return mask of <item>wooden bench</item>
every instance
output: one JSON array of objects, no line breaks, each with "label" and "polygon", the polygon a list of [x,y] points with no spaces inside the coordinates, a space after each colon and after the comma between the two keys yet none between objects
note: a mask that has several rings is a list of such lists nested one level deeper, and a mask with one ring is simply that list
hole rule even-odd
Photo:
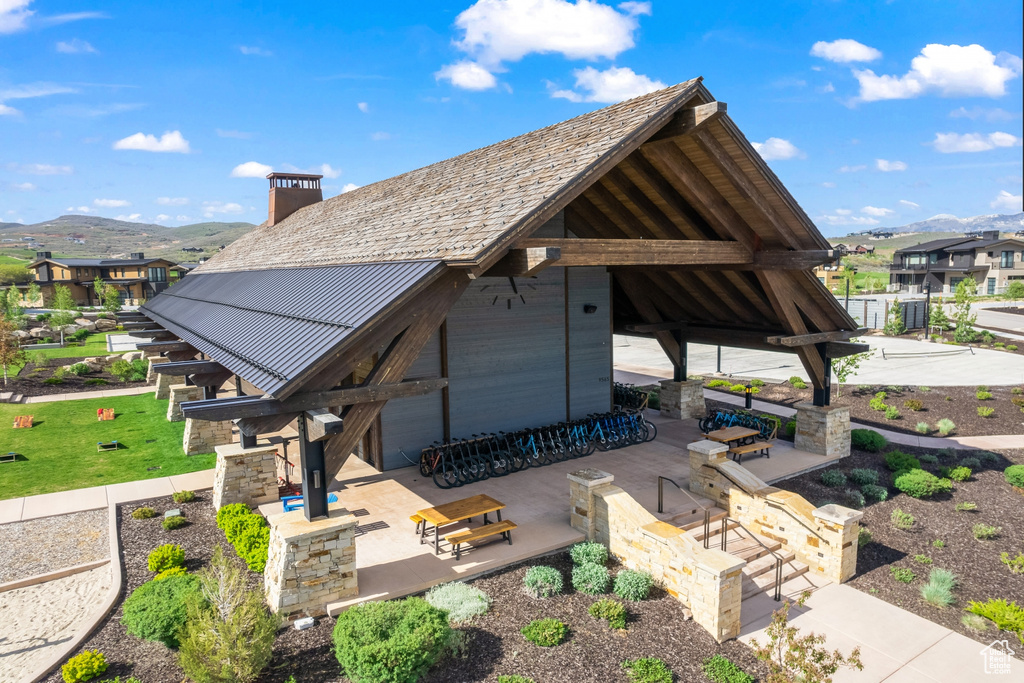
[{"label": "wooden bench", "polygon": [[31,415],[27,416],[15,416],[13,424],[13,428],[17,429],[20,428],[33,428],[33,421],[34,417]]},{"label": "wooden bench", "polygon": [[421,534],[421,525],[424,521],[424,518],[417,514],[414,514],[409,517],[410,521],[414,522],[416,525],[416,533],[419,537]]},{"label": "wooden bench", "polygon": [[774,445],[769,442],[761,442],[731,447],[728,452],[737,463],[742,463],[742,455],[760,451],[760,454],[770,459],[769,449]]},{"label": "wooden bench", "polygon": [[115,410],[111,408],[104,409],[100,408],[102,409],[97,409],[98,421],[111,421],[115,419]]},{"label": "wooden bench", "polygon": [[461,544],[478,540],[499,534],[511,545],[511,530],[516,529],[517,525],[509,520],[504,520],[499,522],[488,524],[472,529],[456,533],[445,535],[445,540],[452,544],[452,552],[458,561],[461,556]]}]

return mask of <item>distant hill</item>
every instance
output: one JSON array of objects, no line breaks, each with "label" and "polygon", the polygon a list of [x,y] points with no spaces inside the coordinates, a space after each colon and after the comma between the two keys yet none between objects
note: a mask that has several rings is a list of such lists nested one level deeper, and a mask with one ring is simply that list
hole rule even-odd
[{"label": "distant hill", "polygon": [[1002,232],[1014,232],[1024,229],[1024,213],[1016,214],[998,214],[959,218],[950,214],[940,214],[924,220],[900,226],[874,228],[870,230],[851,234],[843,238],[835,238],[841,241],[851,238],[865,239],[874,233],[883,232],[906,233],[920,233],[943,232],[959,233],[990,230],[998,230]]},{"label": "distant hill", "polygon": [[[38,249],[69,257],[126,257],[132,252],[143,252],[148,257],[164,257],[177,262],[193,262],[204,255],[209,256],[219,251],[220,246],[229,244],[252,229],[254,225],[242,222],[225,223],[211,222],[172,227],[123,221],[95,216],[77,215],[65,215],[52,220],[29,225],[0,223],[0,253],[15,256],[26,256],[26,249],[35,251],[31,244],[43,245]],[[183,248],[198,249],[202,252],[182,252]]]}]

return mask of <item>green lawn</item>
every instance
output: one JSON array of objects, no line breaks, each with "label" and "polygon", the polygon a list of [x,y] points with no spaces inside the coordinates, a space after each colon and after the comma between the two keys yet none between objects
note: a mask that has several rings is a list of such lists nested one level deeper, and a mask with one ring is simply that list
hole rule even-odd
[{"label": "green lawn", "polygon": [[17,265],[26,266],[30,261],[25,259],[17,258],[4,254],[0,254],[0,265]]},{"label": "green lawn", "polygon": [[[155,400],[152,392],[143,395],[32,404],[0,404],[0,430],[4,431],[3,452],[14,451],[22,455],[17,462],[0,462],[0,499],[175,475],[215,467],[215,454],[184,456],[183,449],[184,422],[167,422],[168,400]],[[35,425],[32,429],[12,429],[13,420],[16,415],[34,415]],[[116,452],[96,452],[97,442],[119,441],[123,446]],[[115,421],[99,422],[96,413],[97,408],[115,408]],[[161,469],[148,471],[158,465]]]},{"label": "green lawn", "polygon": [[[107,350],[107,342],[106,338],[108,334],[125,334],[121,332],[112,332],[108,333],[93,333],[83,342],[79,342],[77,346],[66,346],[62,348],[32,350],[31,346],[25,348],[30,360],[38,354],[47,359],[56,358],[72,358],[101,357],[111,354]],[[21,368],[19,365],[11,374],[16,375]]]}]

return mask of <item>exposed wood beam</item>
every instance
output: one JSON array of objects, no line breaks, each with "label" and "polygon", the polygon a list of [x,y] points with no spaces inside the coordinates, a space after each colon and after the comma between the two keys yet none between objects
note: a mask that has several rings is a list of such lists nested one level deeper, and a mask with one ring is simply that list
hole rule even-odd
[{"label": "exposed wood beam", "polygon": [[330,412],[325,408],[321,408],[304,412],[304,418],[306,421],[306,430],[307,438],[311,441],[319,441],[324,440],[336,434],[341,434],[344,430],[344,421],[338,416]]},{"label": "exposed wood beam", "polygon": [[764,339],[773,332],[764,330],[748,330],[724,327],[708,324],[681,322],[666,322],[664,323],[628,325],[623,330],[628,333],[643,334],[664,334],[666,328],[678,331],[684,341],[688,342],[763,350],[768,350],[785,353],[796,353],[796,348],[771,345]]},{"label": "exposed wood beam", "polygon": [[761,314],[765,320],[773,326],[778,324],[778,317],[754,278],[750,274],[733,270],[725,270],[722,275],[730,280],[742,294],[748,303],[752,304]]},{"label": "exposed wood beam", "polygon": [[689,239],[701,239],[701,235],[689,225],[685,219],[680,219],[680,226],[666,214],[636,185],[630,179],[622,169],[621,164],[605,175],[602,181],[608,183],[625,197],[648,222],[656,226],[662,235],[667,238],[672,239],[684,238]]},{"label": "exposed wood beam", "polygon": [[219,388],[233,376],[232,372],[225,369],[220,371],[196,374],[191,376],[192,381],[196,386],[207,387],[212,387]]},{"label": "exposed wood beam", "polygon": [[[651,302],[648,295],[641,283],[641,277],[635,274],[623,274],[616,277],[624,292],[639,314],[650,323],[655,324],[663,321],[661,315]],[[666,355],[677,369],[681,364],[679,339],[670,331],[664,330],[653,333]]]},{"label": "exposed wood beam", "polygon": [[694,237],[700,239],[712,239],[718,237],[714,229],[707,221],[641,153],[635,151],[622,164],[643,182],[647,184],[675,215],[689,225]]},{"label": "exposed wood beam", "polygon": [[656,229],[651,229],[646,225],[635,215],[609,190],[598,181],[582,195],[587,198],[627,235],[632,238],[653,239],[665,238],[672,234]]},{"label": "exposed wood beam", "polygon": [[166,353],[166,357],[172,362],[178,362],[191,360],[199,353],[196,349],[192,348],[184,351],[170,351]]},{"label": "exposed wood beam", "polygon": [[[782,325],[791,336],[804,335],[810,333],[794,302],[799,286],[794,284],[786,274],[775,271],[760,271],[757,276],[763,288],[779,315]],[[824,389],[827,384],[824,361],[814,346],[801,346],[795,348],[816,389]]]},{"label": "exposed wood beam", "polygon": [[791,336],[768,336],[766,340],[769,344],[795,347],[811,345],[823,342],[844,341],[863,333],[867,330],[859,329],[861,330],[840,330]]},{"label": "exposed wood beam", "polygon": [[227,371],[221,364],[215,361],[189,360],[191,361],[173,362],[159,364],[154,366],[154,371],[159,374],[179,376],[191,375],[205,373],[213,373]]},{"label": "exposed wood beam", "polygon": [[126,330],[135,330],[158,329],[162,327],[159,324],[148,320],[140,320],[138,321],[126,321],[118,323]]},{"label": "exposed wood beam", "polygon": [[177,339],[177,337],[167,330],[162,328],[158,329],[142,330],[134,330],[131,332],[131,336],[145,338],[152,338],[154,339],[166,336]]},{"label": "exposed wood beam", "polygon": [[832,250],[787,251],[789,250],[765,250],[753,252],[751,260],[746,263],[725,264],[721,263],[662,264],[661,269],[668,270],[695,271],[720,271],[724,270],[739,271],[752,271],[775,270],[797,271],[811,269],[816,266],[834,259]]},{"label": "exposed wood beam", "polygon": [[138,350],[143,350],[161,353],[174,351],[178,352],[185,351],[191,351],[193,355],[199,352],[190,344],[183,341],[160,341],[158,342],[148,342],[138,343],[136,346]]},{"label": "exposed wood beam", "polygon": [[870,346],[866,344],[854,343],[843,341],[831,341],[826,344],[826,354],[828,358],[836,359],[860,353],[865,353],[870,351]]},{"label": "exposed wood beam", "polygon": [[663,128],[650,137],[646,145],[673,138],[694,133],[709,122],[727,113],[727,103],[717,101],[680,110],[672,118]]},{"label": "exposed wood beam", "polygon": [[752,262],[752,254],[745,245],[730,241],[647,239],[584,239],[528,238],[516,245],[525,248],[556,247],[561,251],[560,266],[682,265],[696,263],[740,264]]},{"label": "exposed wood beam", "polygon": [[538,247],[526,249],[513,248],[509,250],[508,254],[489,269],[483,273],[483,276],[514,277],[532,277],[551,265],[559,265],[560,251],[557,247]]}]

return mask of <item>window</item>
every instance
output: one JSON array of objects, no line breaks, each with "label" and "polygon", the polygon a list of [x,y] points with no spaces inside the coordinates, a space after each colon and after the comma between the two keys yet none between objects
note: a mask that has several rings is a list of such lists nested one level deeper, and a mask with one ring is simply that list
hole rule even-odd
[{"label": "window", "polygon": [[932,264],[936,264],[938,259],[938,254],[934,252],[929,254],[929,262]]},{"label": "window", "polygon": [[1013,251],[1001,251],[1000,266],[1002,268],[1012,268],[1014,260],[1014,255]]},{"label": "window", "polygon": [[81,272],[80,268],[76,268],[75,270],[75,274],[76,278],[80,278],[81,276]]},{"label": "window", "polygon": [[987,295],[994,295],[996,286],[996,278],[987,278]]},{"label": "window", "polygon": [[150,267],[148,270],[148,278],[150,282],[167,282],[167,273],[165,268],[159,267]]}]

